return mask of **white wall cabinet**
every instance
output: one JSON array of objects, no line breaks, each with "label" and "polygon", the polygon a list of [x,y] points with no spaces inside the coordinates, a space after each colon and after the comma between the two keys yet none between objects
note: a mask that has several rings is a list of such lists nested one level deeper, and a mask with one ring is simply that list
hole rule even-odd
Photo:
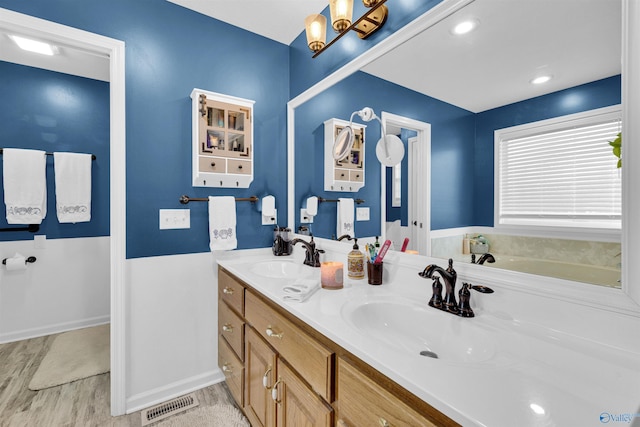
[{"label": "white wall cabinet", "polygon": [[324,177],[324,191],[356,192],[365,185],[365,125],[356,124],[352,124],[354,135],[354,141],[353,146],[347,157],[340,161],[336,161],[333,156],[334,141],[341,130],[350,123],[347,121],[333,118],[324,122],[324,142],[325,146],[324,155],[324,162],[325,166]]}]

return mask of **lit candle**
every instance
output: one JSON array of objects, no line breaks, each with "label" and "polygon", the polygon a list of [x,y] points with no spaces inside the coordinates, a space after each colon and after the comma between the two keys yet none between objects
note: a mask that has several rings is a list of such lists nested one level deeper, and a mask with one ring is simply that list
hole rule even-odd
[{"label": "lit candle", "polygon": [[321,262],[321,284],[322,288],[329,289],[339,289],[343,288],[343,272],[344,266],[342,262],[330,261],[326,262]]}]

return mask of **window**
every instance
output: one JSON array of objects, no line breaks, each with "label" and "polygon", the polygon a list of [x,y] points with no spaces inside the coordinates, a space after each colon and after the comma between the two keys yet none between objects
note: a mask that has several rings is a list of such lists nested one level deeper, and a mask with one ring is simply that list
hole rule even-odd
[{"label": "window", "polygon": [[499,130],[495,131],[495,179],[496,226],[507,225],[585,228],[594,229],[621,229],[621,176],[617,161],[608,142],[614,140],[621,129],[621,110],[620,105]]}]

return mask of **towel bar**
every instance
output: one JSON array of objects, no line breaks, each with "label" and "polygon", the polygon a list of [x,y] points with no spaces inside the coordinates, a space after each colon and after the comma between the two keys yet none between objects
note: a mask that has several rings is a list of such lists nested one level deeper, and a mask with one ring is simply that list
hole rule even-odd
[{"label": "towel bar", "polygon": [[[36,261],[36,257],[32,256],[29,257],[25,259],[25,263],[35,263]],[[6,265],[7,258],[6,258],[2,260],[2,264],[5,265]]]},{"label": "towel bar", "polygon": [[[325,199],[321,197],[318,197],[318,202],[339,202],[339,199]],[[360,204],[365,203],[365,200],[361,199],[356,199],[353,201],[357,204]]]},{"label": "towel bar", "polygon": [[34,233],[38,231],[39,231],[39,224],[30,224],[25,227],[5,228],[0,228],[0,232],[4,232],[23,231],[28,231]]},{"label": "towel bar", "polygon": [[[210,199],[206,198],[190,198],[190,197],[186,195],[182,195],[179,200],[181,204],[187,204],[192,201],[205,202],[206,202]],[[254,203],[258,201],[258,197],[256,196],[252,196],[250,197],[240,198],[236,197],[235,200],[238,201],[248,201]]]},{"label": "towel bar", "polygon": [[[53,156],[54,153],[45,152],[47,153],[44,153],[48,156]],[[90,156],[92,156],[92,160],[96,160],[97,157],[93,154]],[[0,149],[0,155],[4,154],[3,153],[3,149],[1,147]]]}]

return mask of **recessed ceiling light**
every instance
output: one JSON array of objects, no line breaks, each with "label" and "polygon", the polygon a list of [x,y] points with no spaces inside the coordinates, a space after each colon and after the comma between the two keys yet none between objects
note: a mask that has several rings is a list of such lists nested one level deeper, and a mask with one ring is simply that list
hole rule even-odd
[{"label": "recessed ceiling light", "polygon": [[23,37],[14,35],[8,36],[22,49],[28,51],[46,55],[55,55],[58,51],[57,47],[47,43]]},{"label": "recessed ceiling light", "polygon": [[531,403],[530,406],[533,412],[539,415],[544,415],[545,413],[545,412],[544,408],[539,405],[535,403]]},{"label": "recessed ceiling light", "polygon": [[542,84],[547,82],[551,80],[553,76],[549,75],[541,75],[543,76],[539,76],[531,80],[530,83],[535,84]]},{"label": "recessed ceiling light", "polygon": [[475,19],[471,19],[469,20],[463,21],[457,24],[451,29],[451,33],[455,35],[461,35],[466,34],[474,30],[479,25],[479,21]]}]

